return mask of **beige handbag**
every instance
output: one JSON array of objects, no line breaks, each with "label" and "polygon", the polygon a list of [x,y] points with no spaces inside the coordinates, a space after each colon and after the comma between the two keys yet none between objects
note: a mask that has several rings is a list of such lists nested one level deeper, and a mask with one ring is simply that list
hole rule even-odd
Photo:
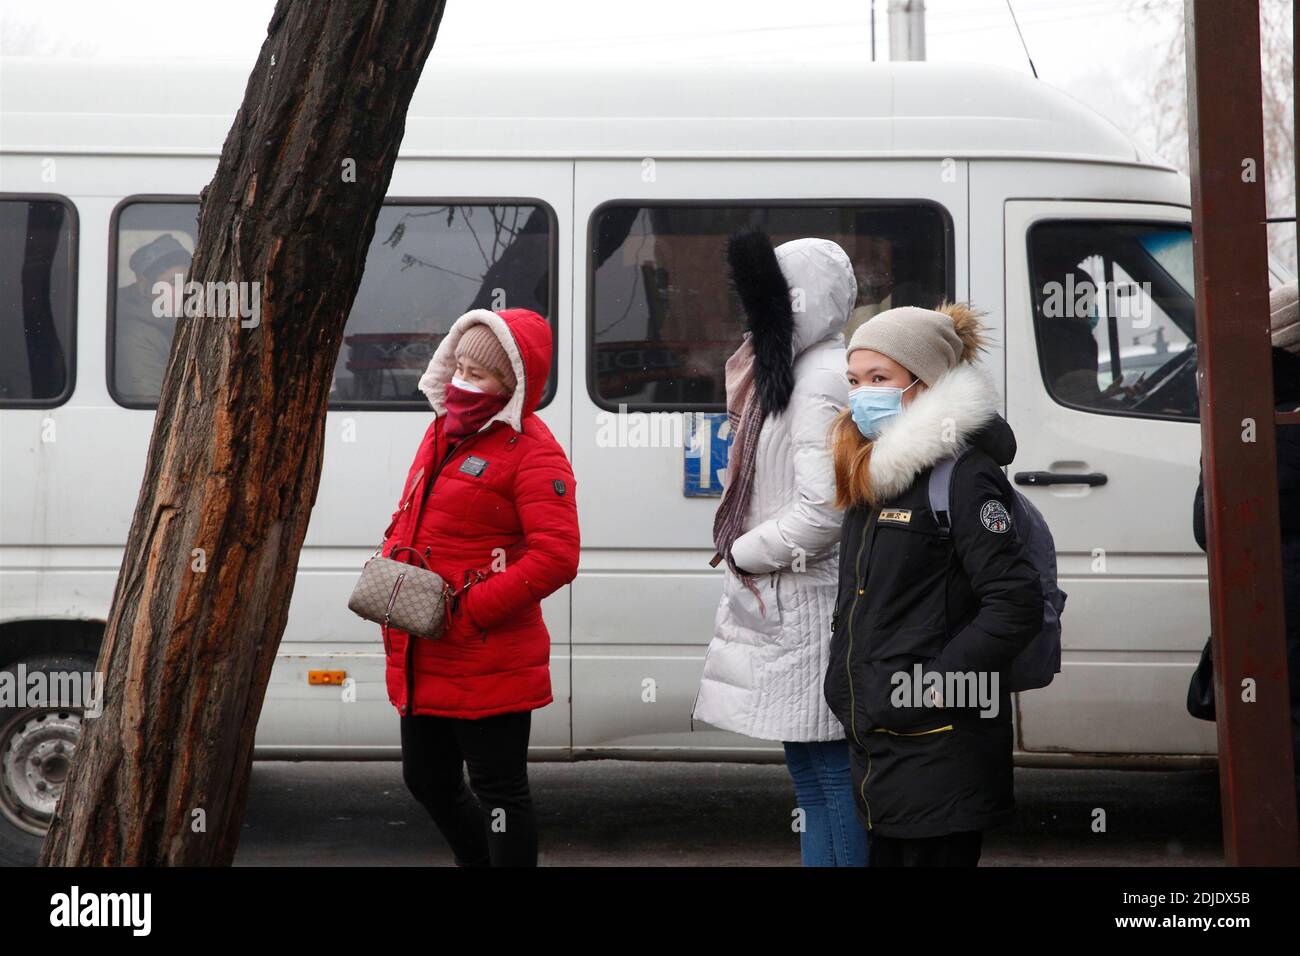
[{"label": "beige handbag", "polygon": [[[436,639],[442,636],[450,615],[449,601],[454,595],[442,577],[428,568],[424,559],[414,548],[400,547],[394,549],[387,558],[377,552],[367,561],[348,603],[350,610],[367,620],[381,624],[386,647],[388,642],[388,630],[391,626],[423,638]],[[425,566],[421,567],[394,559],[391,555],[410,550]]]}]

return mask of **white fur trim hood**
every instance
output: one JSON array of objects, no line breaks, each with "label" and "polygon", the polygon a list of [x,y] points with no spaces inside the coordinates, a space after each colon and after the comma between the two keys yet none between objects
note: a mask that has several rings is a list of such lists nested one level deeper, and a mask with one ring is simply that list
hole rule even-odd
[{"label": "white fur trim hood", "polygon": [[495,334],[511,363],[516,379],[516,386],[510,399],[502,410],[484,423],[479,430],[485,429],[498,420],[507,422],[516,432],[521,432],[527,386],[526,371],[518,346],[505,320],[495,312],[484,309],[475,309],[461,315],[454,323],[436,350],[418,384],[419,389],[425,394],[437,417],[445,412],[444,387],[452,379],[456,365],[455,351],[461,338],[467,329],[476,324],[485,325]]},{"label": "white fur trim hood", "polygon": [[963,362],[946,373],[883,426],[875,441],[869,463],[869,473],[873,490],[883,500],[888,500],[909,488],[918,474],[936,463],[957,453],[997,414],[997,394],[992,381],[980,368]]}]

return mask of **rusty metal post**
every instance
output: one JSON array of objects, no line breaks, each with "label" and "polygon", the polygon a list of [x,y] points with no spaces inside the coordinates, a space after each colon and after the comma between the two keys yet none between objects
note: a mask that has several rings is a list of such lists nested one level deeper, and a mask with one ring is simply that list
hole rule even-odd
[{"label": "rusty metal post", "polygon": [[1267,245],[1258,0],[1185,0],[1198,364],[1220,776],[1226,861],[1231,865],[1291,865],[1299,862],[1286,655],[1268,305]]}]

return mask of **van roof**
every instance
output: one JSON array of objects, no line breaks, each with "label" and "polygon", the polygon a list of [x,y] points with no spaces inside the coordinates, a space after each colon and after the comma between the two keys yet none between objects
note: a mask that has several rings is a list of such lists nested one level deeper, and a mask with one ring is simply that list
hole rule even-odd
[{"label": "van roof", "polygon": [[[787,67],[758,65],[573,67],[558,65],[439,63],[436,48],[413,99],[401,152],[403,156],[696,157],[1019,157],[1165,166],[1142,153],[1112,122],[1046,83],[1009,69],[984,65],[930,62],[827,65]],[[240,61],[153,60],[4,57],[0,59],[0,152],[218,155],[246,87],[250,66]]]}]

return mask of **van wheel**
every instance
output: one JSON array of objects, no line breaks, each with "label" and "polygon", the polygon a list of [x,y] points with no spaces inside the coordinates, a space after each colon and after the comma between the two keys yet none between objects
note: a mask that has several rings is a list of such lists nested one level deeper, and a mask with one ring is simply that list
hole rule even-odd
[{"label": "van wheel", "polygon": [[[31,866],[37,863],[46,831],[63,790],[80,737],[82,721],[81,708],[40,706],[0,707],[0,866]],[[0,670],[9,676],[1,678],[17,691],[20,685],[18,667],[22,664],[24,680],[35,672],[86,673],[94,671],[95,661],[87,657],[69,654],[37,657],[5,665]]]}]

